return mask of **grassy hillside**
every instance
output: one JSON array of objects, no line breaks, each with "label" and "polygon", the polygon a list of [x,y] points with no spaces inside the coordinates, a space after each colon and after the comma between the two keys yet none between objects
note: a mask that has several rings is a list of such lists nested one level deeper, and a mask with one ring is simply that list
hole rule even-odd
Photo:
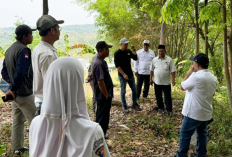
[{"label": "grassy hillside", "polygon": [[[97,32],[98,28],[97,28],[93,25],[79,25],[63,26],[63,28],[61,24],[61,28],[62,27],[60,39],[56,44],[55,46],[60,49],[63,49],[64,41],[64,35],[69,35],[69,39],[70,43],[71,46],[78,43],[82,43],[87,44],[93,47],[94,47],[97,41],[98,41],[97,36]],[[13,42],[14,36],[14,29],[16,28],[10,27],[8,28],[0,28],[0,47],[6,48],[7,47]]]}]

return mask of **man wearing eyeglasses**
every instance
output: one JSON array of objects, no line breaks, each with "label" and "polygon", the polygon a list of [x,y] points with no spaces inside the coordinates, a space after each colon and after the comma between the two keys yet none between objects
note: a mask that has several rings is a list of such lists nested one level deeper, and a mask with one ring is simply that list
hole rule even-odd
[{"label": "man wearing eyeglasses", "polygon": [[63,20],[57,21],[56,19],[49,15],[43,15],[43,16],[39,18],[36,24],[39,32],[40,37],[41,35],[41,40],[39,44],[34,48],[32,55],[32,63],[34,75],[33,78],[33,91],[35,98],[35,104],[37,108],[37,110],[36,114],[39,115],[40,113],[40,109],[42,104],[43,98],[43,79],[49,66],[54,60],[58,59],[57,49],[53,46],[55,42],[55,41],[59,40],[60,33],[61,27],[60,29],[59,24],[63,24],[64,22]]}]

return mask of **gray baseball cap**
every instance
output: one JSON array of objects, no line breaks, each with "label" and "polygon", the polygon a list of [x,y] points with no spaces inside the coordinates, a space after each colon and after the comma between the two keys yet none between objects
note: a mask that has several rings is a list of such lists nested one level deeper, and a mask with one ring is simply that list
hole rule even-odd
[{"label": "gray baseball cap", "polygon": [[130,42],[126,39],[126,38],[122,38],[120,41],[120,44],[126,44]]},{"label": "gray baseball cap", "polygon": [[38,20],[36,24],[37,28],[37,29],[42,30],[46,30],[58,24],[63,24],[64,22],[64,20],[57,20],[53,17],[49,15],[44,15],[42,16],[38,19]]}]

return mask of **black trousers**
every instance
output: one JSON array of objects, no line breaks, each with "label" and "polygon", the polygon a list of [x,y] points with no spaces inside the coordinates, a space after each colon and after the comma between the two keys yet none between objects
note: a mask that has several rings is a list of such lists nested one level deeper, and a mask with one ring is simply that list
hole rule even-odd
[{"label": "black trousers", "polygon": [[141,97],[140,96],[143,84],[144,82],[143,97],[147,97],[149,92],[150,82],[150,75],[142,75],[138,74],[137,79],[137,98]]},{"label": "black trousers", "polygon": [[157,104],[159,109],[164,109],[163,97],[162,96],[162,90],[164,93],[166,107],[166,110],[170,112],[172,111],[172,105],[171,90],[171,85],[159,85],[155,84],[155,93],[157,101]]},{"label": "black trousers", "polygon": [[106,133],[108,128],[110,116],[110,112],[112,100],[112,99],[110,96],[107,100],[105,97],[103,98],[99,101],[97,103],[96,121],[101,126],[104,133],[105,135]]}]

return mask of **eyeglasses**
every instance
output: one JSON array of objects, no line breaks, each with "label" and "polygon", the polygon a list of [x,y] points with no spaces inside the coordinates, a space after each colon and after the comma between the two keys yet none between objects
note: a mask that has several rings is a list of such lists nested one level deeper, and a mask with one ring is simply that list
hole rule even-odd
[{"label": "eyeglasses", "polygon": [[60,32],[62,29],[62,27],[59,27]]}]

